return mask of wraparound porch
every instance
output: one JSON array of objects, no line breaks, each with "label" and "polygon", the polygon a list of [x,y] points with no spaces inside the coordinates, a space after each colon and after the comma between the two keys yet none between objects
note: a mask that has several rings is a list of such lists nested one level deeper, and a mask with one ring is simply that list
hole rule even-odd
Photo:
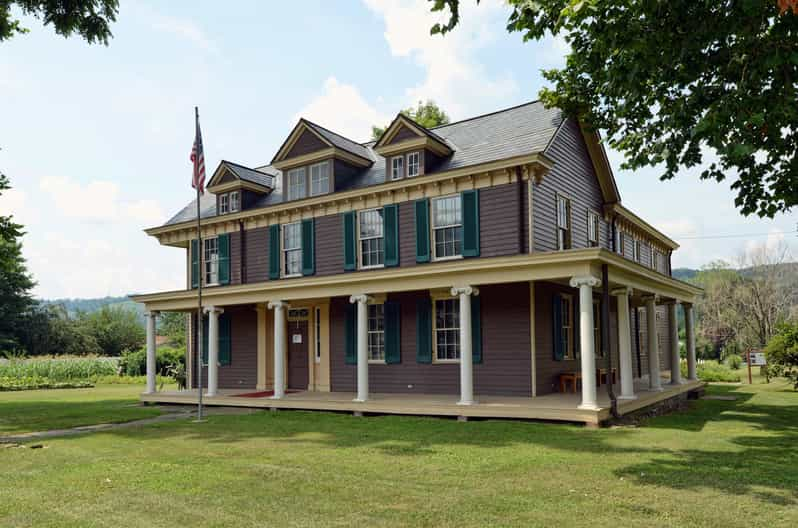
[{"label": "wraparound porch", "polygon": [[[596,425],[610,419],[610,402],[605,390],[599,391],[596,410],[580,408],[581,395],[570,393],[553,393],[533,398],[494,396],[480,396],[475,404],[459,406],[457,395],[421,394],[397,394],[371,393],[368,400],[362,402],[354,401],[356,394],[345,392],[321,392],[305,391],[287,394],[277,399],[270,397],[243,397],[238,395],[254,392],[249,390],[220,389],[214,397],[203,396],[204,405],[280,409],[346,412],[474,418],[521,419],[574,422]],[[618,400],[618,414],[623,415],[701,388],[703,384],[696,380],[685,381],[680,384],[663,383],[660,391],[648,390],[648,382],[642,379],[635,387],[637,400]],[[197,390],[167,391],[141,395],[142,402],[178,404],[197,404]]]}]

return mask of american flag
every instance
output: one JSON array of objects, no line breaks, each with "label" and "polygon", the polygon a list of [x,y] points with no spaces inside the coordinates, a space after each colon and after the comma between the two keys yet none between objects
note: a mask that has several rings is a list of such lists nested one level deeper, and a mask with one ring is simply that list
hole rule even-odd
[{"label": "american flag", "polygon": [[196,131],[195,140],[192,149],[190,159],[193,163],[193,170],[192,187],[198,190],[200,194],[204,194],[205,174],[205,164],[203,147],[198,114],[196,117]]}]

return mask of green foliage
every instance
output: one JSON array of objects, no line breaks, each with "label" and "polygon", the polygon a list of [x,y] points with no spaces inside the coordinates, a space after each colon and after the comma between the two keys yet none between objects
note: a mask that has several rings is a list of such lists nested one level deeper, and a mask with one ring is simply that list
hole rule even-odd
[{"label": "green foliage", "polygon": [[95,338],[103,354],[109,356],[120,356],[124,351],[136,349],[144,344],[145,336],[145,331],[138,319],[137,313],[133,310],[118,306],[104,306],[98,311],[78,314],[77,326]]},{"label": "green foliage", "polygon": [[158,320],[159,324],[159,334],[167,337],[170,345],[180,348],[185,348],[186,344],[186,333],[187,329],[186,322],[186,314],[179,312],[163,312]]},{"label": "green foliage", "polygon": [[[181,368],[185,369],[185,349],[163,346],[156,349],[156,371],[158,375],[167,376],[173,376],[176,370]],[[146,349],[140,348],[141,349],[132,350],[125,352],[120,359],[119,364],[120,371],[123,375],[130,376],[140,376],[146,374]]]},{"label": "green foliage", "polygon": [[40,378],[55,382],[60,382],[80,380],[91,380],[99,376],[112,375],[117,375],[117,360],[109,358],[60,357],[56,358],[33,358],[0,362],[0,378]]},{"label": "green foliage", "polygon": [[732,370],[736,370],[740,369],[743,363],[742,357],[737,354],[728,354],[724,360],[724,364]]},{"label": "green foliage", "polygon": [[102,43],[106,45],[111,37],[110,24],[115,21],[118,13],[118,0],[8,0],[0,2],[0,42],[8,39],[17,34],[28,33],[28,29],[21,26],[21,21],[12,16],[11,9],[14,5],[26,15],[41,19],[44,25],[53,25],[57,34],[69,38],[74,32],[78,34],[91,44],[96,43]]},{"label": "green foliage", "polygon": [[[439,107],[433,101],[429,100],[425,102],[419,101],[415,108],[411,107],[404,109],[400,113],[426,128],[430,128],[441,125],[448,124],[450,120],[449,116]],[[382,136],[387,127],[372,126],[372,139],[377,140]]]},{"label": "green foliage", "polygon": [[[734,174],[731,187],[736,193],[735,204],[743,214],[771,217],[798,204],[798,104],[798,13],[780,9],[776,0],[698,2],[694,0],[647,1],[615,0],[508,0],[513,8],[507,24],[508,31],[522,33],[524,40],[540,40],[551,33],[565,39],[571,48],[564,68],[544,71],[543,76],[554,85],[539,94],[546,105],[560,108],[594,130],[603,130],[610,146],[625,155],[624,168],[662,167],[661,180],[671,179],[687,169],[701,167],[700,178],[721,181]],[[449,22],[433,26],[431,32],[444,34],[458,25],[460,0],[433,0],[432,11],[450,10]]]},{"label": "green foliage", "polygon": [[52,389],[85,388],[92,387],[95,385],[90,381],[83,380],[65,381],[53,381],[48,378],[37,376],[5,377],[0,376],[0,392],[7,391],[33,390],[44,389]]},{"label": "green foliage", "polygon": [[[97,385],[142,385],[146,384],[146,376],[144,375],[137,376],[119,375],[103,375],[92,379],[93,383]],[[175,383],[175,379],[168,376],[156,375],[156,385],[167,384],[171,384]]]},{"label": "green foliage", "polygon": [[99,345],[96,338],[86,326],[78,324],[68,316],[63,306],[37,304],[26,315],[24,325],[17,329],[20,345],[30,356],[61,355],[79,356],[84,355],[100,355],[104,352]]},{"label": "green foliage", "polygon": [[705,361],[698,364],[696,370],[698,377],[701,381],[712,382],[740,382],[740,376],[737,372],[733,371],[727,366],[716,361]]},{"label": "green foliage", "polygon": [[769,376],[783,376],[789,379],[793,384],[795,389],[798,390],[798,324],[794,323],[781,325],[776,333],[764,349],[768,365],[767,371]]}]

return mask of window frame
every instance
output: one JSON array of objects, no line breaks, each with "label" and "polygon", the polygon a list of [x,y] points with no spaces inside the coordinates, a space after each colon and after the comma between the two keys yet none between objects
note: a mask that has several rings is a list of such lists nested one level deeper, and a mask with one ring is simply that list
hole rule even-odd
[{"label": "window frame", "polygon": [[[204,239],[203,240],[203,262],[204,268],[202,271],[202,278],[204,286],[214,286],[219,285],[219,252],[218,237],[209,237]],[[214,245],[215,253],[209,253],[209,244],[212,241]],[[209,274],[211,278],[215,275],[215,281],[209,280]],[[211,258],[211,256],[215,256],[215,258]]]},{"label": "window frame", "polygon": [[[460,332],[460,297],[448,294],[442,294],[432,296],[432,348],[432,364],[459,364],[462,353],[461,344],[459,340]],[[456,332],[457,340],[457,358],[439,358],[438,343],[438,331],[452,331]],[[455,302],[457,307],[456,316],[456,320],[457,326],[453,327],[439,328],[437,323],[438,315],[438,302],[445,302],[450,301]]]},{"label": "window frame", "polygon": [[[452,194],[441,196],[430,199],[429,211],[430,219],[429,223],[430,233],[431,257],[433,261],[444,261],[462,259],[463,257],[462,239],[463,221],[463,214],[460,194]],[[450,224],[443,226],[437,226],[435,217],[436,205],[437,203],[448,199],[452,199],[456,200],[459,211],[459,223]],[[454,229],[456,235],[454,240],[455,248],[457,250],[457,244],[460,243],[459,252],[452,255],[438,257],[436,239],[435,235],[437,230]],[[460,233],[456,232],[459,227]]]},{"label": "window frame", "polygon": [[[381,231],[381,235],[379,236],[362,237],[361,230],[361,215],[366,213],[375,212],[379,213],[384,210],[381,208],[371,208],[358,211],[356,215],[357,225],[356,227],[357,247],[358,269],[364,270],[385,268],[385,220],[384,215],[380,215],[382,222]],[[382,262],[379,264],[372,264],[367,266],[363,264],[363,251],[362,242],[366,240],[382,240]]]},{"label": "window frame", "polygon": [[[286,193],[288,201],[302,199],[308,197],[307,166],[301,166],[303,167],[298,167],[288,170],[286,176]],[[302,190],[302,196],[295,196],[292,192],[293,187],[299,188],[300,186],[296,184],[292,184],[292,177],[301,174]]]},{"label": "window frame", "polygon": [[[302,277],[302,260],[303,256],[302,237],[302,222],[300,221],[283,224],[280,227],[280,234],[281,266],[280,264],[282,278]],[[298,247],[285,248],[286,232],[286,228],[289,226],[297,226],[299,243]],[[299,251],[299,271],[295,273],[288,273],[286,258],[288,252],[294,252]]]},{"label": "window frame", "polygon": [[[555,212],[556,244],[558,251],[573,249],[572,226],[572,210],[571,199],[565,195],[560,193],[555,193]],[[568,227],[561,227],[560,220],[563,215]],[[565,213],[561,216],[561,203],[565,203]],[[563,240],[561,240],[561,232],[564,232]]]},{"label": "window frame", "polygon": [[[367,303],[367,355],[369,364],[386,364],[385,351],[385,320],[384,303],[380,302]],[[372,358],[372,336],[377,337],[377,341],[376,346],[379,351],[381,348],[381,357]],[[371,330],[371,323],[372,319],[381,320],[381,330],[378,325],[378,330]],[[378,314],[372,318],[372,308]]]},{"label": "window frame", "polygon": [[314,310],[314,363],[321,363],[321,308],[317,306]]},{"label": "window frame", "polygon": [[[310,165],[308,170],[309,176],[308,180],[309,186],[307,196],[318,196],[328,194],[330,193],[331,172],[329,159],[321,162]],[[314,169],[318,169],[319,184],[321,181],[326,181],[326,190],[324,191],[314,192]],[[322,180],[321,178],[322,172],[322,168],[326,168],[326,177]]]},{"label": "window frame", "polygon": [[[414,177],[418,176],[422,174],[421,169],[421,155],[420,151],[414,151],[406,154],[406,168],[405,173],[408,178]],[[415,164],[416,172],[411,174],[411,159],[415,156]]]},{"label": "window frame", "polygon": [[637,263],[642,264],[642,241],[639,237],[634,237],[633,242],[633,256],[632,260]]},{"label": "window frame", "polygon": [[[394,181],[402,179],[405,177],[405,155],[399,155],[391,158],[391,166],[390,168],[391,180]],[[396,176],[396,165],[397,160],[399,163],[399,174],[400,175]]]},{"label": "window frame", "polygon": [[222,215],[230,213],[229,206],[229,197],[227,193],[219,194],[219,214]]},{"label": "window frame", "polygon": [[229,193],[229,213],[239,212],[241,209],[241,195],[240,191],[236,190]]},{"label": "window frame", "polygon": [[574,298],[573,294],[567,293],[560,293],[561,304],[561,308],[565,314],[567,305],[568,322],[565,317],[561,317],[561,335],[567,336],[567,346],[563,347],[563,360],[573,361],[577,359],[576,354],[574,334]]},{"label": "window frame", "polygon": [[[587,216],[587,241],[589,247],[600,247],[600,215],[596,212],[588,209]],[[595,239],[591,239],[591,231],[593,228],[595,231]]]}]

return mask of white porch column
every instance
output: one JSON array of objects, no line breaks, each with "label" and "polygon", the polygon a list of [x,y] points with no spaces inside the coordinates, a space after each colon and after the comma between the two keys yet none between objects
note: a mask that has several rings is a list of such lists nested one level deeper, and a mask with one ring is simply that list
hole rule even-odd
[{"label": "white porch column", "polygon": [[646,307],[648,353],[649,377],[649,390],[654,391],[662,391],[659,360],[658,335],[656,320],[656,302],[658,298],[656,295],[650,295],[644,298]]},{"label": "white porch column", "polygon": [[369,392],[368,381],[368,304],[369,298],[365,295],[352,295],[349,302],[357,305],[357,396],[355,401],[360,402],[364,402],[368,400]]},{"label": "white porch column", "polygon": [[618,336],[619,358],[619,366],[621,393],[618,398],[622,400],[632,400],[638,398],[634,393],[633,371],[631,341],[631,330],[629,312],[629,297],[632,292],[631,288],[625,287],[613,291],[612,294],[616,296],[617,304]]},{"label": "white porch column", "polygon": [[285,359],[287,351],[286,328],[286,318],[285,311],[287,307],[287,303],[280,301],[270,301],[267,306],[274,311],[274,345],[273,349],[274,361],[274,393],[272,398],[277,399],[283,398],[285,394]]},{"label": "white porch column", "polygon": [[150,311],[145,313],[146,321],[146,394],[154,394],[156,391],[156,319],[159,313],[155,311]]},{"label": "white porch column", "polygon": [[680,359],[678,334],[677,307],[680,301],[675,301],[668,305],[669,332],[671,349],[670,352],[671,378],[671,385],[678,385],[682,384],[680,368]]},{"label": "white porch column", "polygon": [[582,385],[582,400],[579,409],[597,410],[596,378],[593,310],[593,293],[592,288],[600,285],[599,279],[591,276],[573,277],[570,282],[571,287],[579,287],[580,325],[580,342]]},{"label": "white porch column", "polygon": [[471,303],[471,294],[479,294],[474,288],[468,286],[459,288],[455,287],[451,289],[451,295],[459,297],[459,330],[460,352],[460,383],[461,395],[458,405],[471,405],[475,403],[473,392],[473,357]]},{"label": "white porch column", "polygon": [[203,310],[208,314],[208,356],[207,379],[207,386],[206,395],[210,397],[216,396],[218,389],[218,373],[219,361],[218,338],[218,319],[223,310],[210,305]]},{"label": "white porch column", "polygon": [[693,304],[684,304],[685,325],[686,333],[687,362],[688,372],[688,380],[693,381],[697,380],[696,365],[695,335],[694,328]]}]

